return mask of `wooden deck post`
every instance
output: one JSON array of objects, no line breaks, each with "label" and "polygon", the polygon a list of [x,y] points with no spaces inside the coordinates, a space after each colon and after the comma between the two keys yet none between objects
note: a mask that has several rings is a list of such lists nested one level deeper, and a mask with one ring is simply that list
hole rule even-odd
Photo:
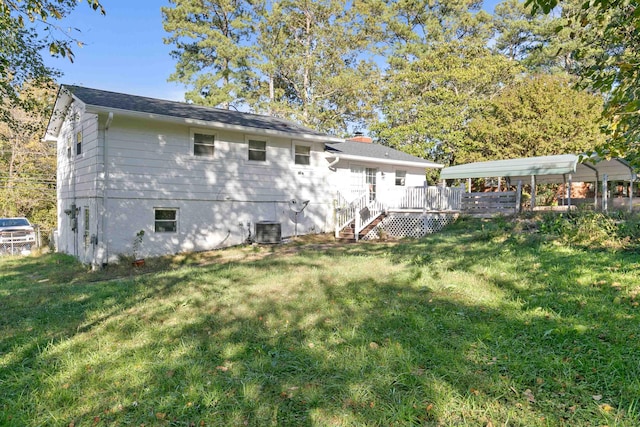
[{"label": "wooden deck post", "polygon": [[515,214],[517,215],[521,212],[522,194],[522,181],[518,179],[516,194],[516,199]]}]

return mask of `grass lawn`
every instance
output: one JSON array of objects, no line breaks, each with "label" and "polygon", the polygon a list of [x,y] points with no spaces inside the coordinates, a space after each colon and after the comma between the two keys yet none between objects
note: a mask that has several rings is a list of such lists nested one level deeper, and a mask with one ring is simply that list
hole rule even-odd
[{"label": "grass lawn", "polygon": [[64,255],[0,258],[0,425],[33,426],[173,425],[178,426],[410,426],[640,426],[640,256],[639,252],[570,246],[534,233],[518,233],[502,223],[466,220],[417,242],[338,244],[311,239],[278,246],[245,247],[148,261],[142,269],[124,266],[93,273]]}]

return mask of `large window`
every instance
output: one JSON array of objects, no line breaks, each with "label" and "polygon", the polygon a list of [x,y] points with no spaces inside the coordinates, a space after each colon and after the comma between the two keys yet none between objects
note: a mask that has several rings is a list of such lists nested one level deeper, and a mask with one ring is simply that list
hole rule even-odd
[{"label": "large window", "polygon": [[406,171],[401,170],[397,170],[395,173],[395,185],[398,186],[405,186],[406,178]]},{"label": "large window", "polygon": [[193,154],[196,156],[207,157],[214,158],[215,135],[211,134],[201,133],[193,133]]},{"label": "large window", "polygon": [[266,161],[266,141],[254,140],[250,139],[248,142],[248,159],[252,161]]},{"label": "large window", "polygon": [[156,208],[155,210],[155,221],[154,226],[155,232],[163,233],[161,232],[173,233],[177,232],[178,209]]},{"label": "large window", "polygon": [[295,145],[295,164],[300,165],[310,165],[310,153],[311,151],[309,146],[299,145]]}]

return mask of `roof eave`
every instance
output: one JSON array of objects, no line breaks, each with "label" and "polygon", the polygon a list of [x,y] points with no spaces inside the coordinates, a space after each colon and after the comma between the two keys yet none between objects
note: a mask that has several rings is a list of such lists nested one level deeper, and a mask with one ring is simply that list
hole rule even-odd
[{"label": "roof eave", "polygon": [[52,112],[42,141],[49,142],[54,142],[56,141],[66,116],[66,111],[75,98],[72,95],[64,86],[60,86]]},{"label": "roof eave", "polygon": [[87,111],[95,114],[106,113],[113,113],[135,118],[155,120],[172,123],[186,124],[192,126],[196,126],[248,133],[267,136],[292,138],[304,141],[327,142],[343,142],[343,139],[327,135],[317,135],[301,132],[290,132],[246,126],[236,125],[215,121],[210,121],[180,117],[122,109],[105,107],[97,105],[87,105]]}]

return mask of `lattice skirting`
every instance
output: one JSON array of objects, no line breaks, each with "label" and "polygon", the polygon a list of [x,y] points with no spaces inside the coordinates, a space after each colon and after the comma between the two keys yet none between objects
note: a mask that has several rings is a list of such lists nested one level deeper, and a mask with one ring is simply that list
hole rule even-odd
[{"label": "lattice skirting", "polygon": [[415,238],[421,238],[428,234],[434,233],[439,231],[456,220],[459,214],[457,212],[447,213],[398,213],[390,212],[386,218],[362,238],[364,240],[376,240],[385,235],[394,238],[404,238],[408,237]]}]

